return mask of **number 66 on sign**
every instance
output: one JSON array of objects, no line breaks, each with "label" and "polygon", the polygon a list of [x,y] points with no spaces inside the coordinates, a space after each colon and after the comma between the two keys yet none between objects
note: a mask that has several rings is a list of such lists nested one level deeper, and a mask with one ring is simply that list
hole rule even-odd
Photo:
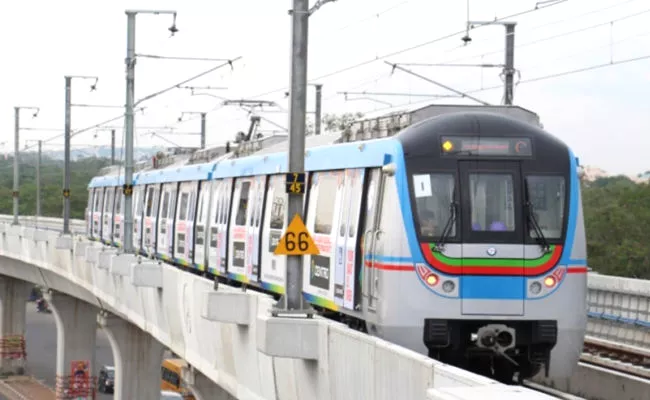
[{"label": "number 66 on sign", "polygon": [[276,255],[308,255],[306,254],[316,255],[320,254],[318,249],[313,240],[308,230],[299,214],[296,214],[288,226],[286,231],[279,241],[274,253]]}]

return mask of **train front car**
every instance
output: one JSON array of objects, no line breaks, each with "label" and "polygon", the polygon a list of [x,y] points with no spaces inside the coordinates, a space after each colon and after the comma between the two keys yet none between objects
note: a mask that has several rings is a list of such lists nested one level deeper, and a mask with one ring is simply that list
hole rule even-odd
[{"label": "train front car", "polygon": [[576,159],[568,147],[550,134],[532,125],[495,114],[473,112],[443,115],[412,126],[396,136],[403,148],[407,183],[409,210],[404,211],[409,239],[421,288],[415,292],[420,306],[423,340],[431,357],[508,382],[514,378],[525,379],[541,371],[552,377],[569,377],[576,366],[582,347],[586,323],[586,247]]}]

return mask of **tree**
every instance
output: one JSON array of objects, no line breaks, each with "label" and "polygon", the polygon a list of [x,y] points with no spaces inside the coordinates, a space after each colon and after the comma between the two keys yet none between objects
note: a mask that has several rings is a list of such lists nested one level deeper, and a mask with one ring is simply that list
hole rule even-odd
[{"label": "tree", "polygon": [[650,247],[647,242],[650,235],[650,184],[636,184],[625,177],[609,177],[582,184],[585,222],[587,239],[588,264],[596,271],[605,274],[646,279],[650,279]]},{"label": "tree", "polygon": [[[86,158],[76,161],[71,161],[71,178],[70,193],[71,218],[83,219],[88,197],[87,185],[94,176],[98,175],[101,169],[110,164],[110,160],[102,158]],[[41,165],[41,216],[62,218],[63,209],[63,161],[43,157]],[[20,215],[36,215],[36,178],[35,157],[27,154],[21,158],[19,170],[20,174],[20,194],[19,211]],[[13,168],[13,158],[0,160],[0,177],[0,214],[13,214],[13,176],[11,172]]]}]

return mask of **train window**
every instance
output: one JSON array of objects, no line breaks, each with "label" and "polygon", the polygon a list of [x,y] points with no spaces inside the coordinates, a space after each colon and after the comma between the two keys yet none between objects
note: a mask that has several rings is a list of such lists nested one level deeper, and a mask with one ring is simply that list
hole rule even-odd
[{"label": "train window", "polygon": [[194,188],[190,195],[189,202],[189,207],[187,219],[189,221],[194,221],[196,208],[196,193]]},{"label": "train window", "polygon": [[246,212],[248,207],[249,199],[250,186],[251,186],[250,182],[243,182],[240,191],[240,196],[238,209],[235,223],[239,226],[244,226],[246,223]]},{"label": "train window", "polygon": [[270,227],[272,229],[283,229],[285,221],[286,201],[287,196],[284,190],[284,185],[282,180],[278,177],[274,177],[272,180],[272,187],[273,199],[272,201]]},{"label": "train window", "polygon": [[167,218],[173,219],[175,214],[176,207],[176,203],[178,192],[175,188],[171,193],[170,196],[170,206],[168,210]]},{"label": "train window", "polygon": [[100,189],[96,189],[95,202],[94,209],[92,209],[96,212],[100,212],[101,210],[101,203],[102,195],[103,193],[101,187]]},{"label": "train window", "polygon": [[514,195],[513,186],[513,177],[509,174],[483,173],[473,173],[469,175],[469,184],[471,215],[471,226],[473,231],[506,231],[513,232],[515,228]]},{"label": "train window", "polygon": [[115,214],[121,214],[122,211],[121,208],[123,194],[118,190],[116,193],[115,202]]},{"label": "train window", "polygon": [[154,194],[154,188],[149,186],[148,191],[147,200],[146,211],[146,215],[147,217],[151,217],[152,213]]},{"label": "train window", "polygon": [[107,190],[107,196],[104,203],[104,212],[107,213],[112,212],[112,203],[114,192],[113,188],[111,188]]},{"label": "train window", "polygon": [[[535,218],[540,227],[545,238],[550,239],[557,239],[561,238],[564,218],[565,198],[566,192],[565,181],[563,177],[557,176],[536,176],[530,175],[526,177],[527,199],[531,202]],[[534,229],[529,223],[529,235],[533,238],[538,237]]]},{"label": "train window", "polygon": [[356,225],[359,219],[360,198],[363,187],[362,170],[357,170],[352,180],[351,185],[351,199],[352,205],[348,228],[348,235],[350,238],[354,238],[356,233]]},{"label": "train window", "polygon": [[[415,197],[415,206],[420,227],[420,235],[427,237],[440,237],[451,216],[451,211],[450,206],[454,198],[455,188],[455,178],[453,174],[447,173],[434,173],[430,174],[421,174],[413,175],[413,190]],[[451,228],[450,237],[456,236],[456,224],[453,224]]]},{"label": "train window", "polygon": [[178,221],[183,221],[187,220],[187,211],[189,199],[189,193],[183,192],[181,194],[180,205]]},{"label": "train window", "polygon": [[169,197],[170,193],[166,191],[165,191],[163,195],[163,200],[161,208],[161,218],[166,218],[168,213],[169,203]]},{"label": "train window", "polygon": [[330,234],[334,216],[335,200],[338,184],[337,175],[330,173],[318,173],[317,181],[318,189],[318,196],[316,208],[314,232],[320,234]]}]

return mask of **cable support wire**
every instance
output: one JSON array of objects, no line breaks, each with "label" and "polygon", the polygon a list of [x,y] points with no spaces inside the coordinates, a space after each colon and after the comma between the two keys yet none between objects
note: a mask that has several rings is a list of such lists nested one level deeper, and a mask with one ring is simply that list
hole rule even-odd
[{"label": "cable support wire", "polygon": [[[586,72],[613,66],[632,63],[646,60],[650,60],[650,54],[646,54],[646,55],[635,57],[588,66],[546,75],[522,80],[518,82],[517,86],[522,84],[543,81]],[[385,107],[372,111],[374,112],[411,105],[423,104],[424,103],[431,103],[433,99],[424,99],[413,102],[405,103],[389,107]],[[464,94],[473,94],[496,89],[502,89],[503,85],[495,85],[493,86],[465,91]]]},{"label": "cable support wire", "polygon": [[[650,8],[645,10],[607,21],[581,28],[566,32],[560,33],[526,42],[515,46],[515,49],[521,49],[536,44],[555,39],[563,38],[564,37],[600,27],[606,26],[610,26],[614,23],[639,16],[650,12]],[[487,52],[472,56],[465,56],[443,62],[445,63],[453,63],[487,56],[502,53],[504,49],[496,49]]]},{"label": "cable support wire", "polygon": [[[144,97],[136,102],[133,107],[137,110],[141,110],[145,108],[141,107],[137,107],[137,105],[152,98],[163,94],[167,92],[210,73],[229,64],[233,68],[233,62],[237,61],[242,58],[241,56],[211,68],[199,74],[195,75],[188,79],[186,79],[172,86],[166,88]],[[70,137],[73,137],[81,133],[87,132],[87,131],[98,128],[104,125],[124,118],[124,112],[118,116],[112,118],[79,130],[72,132]],[[41,141],[44,143],[51,141],[64,136],[66,134],[60,134]],[[26,150],[35,146],[31,145],[25,149]]]},{"label": "cable support wire", "polygon": [[[419,44],[408,47],[367,60],[314,78],[309,83],[343,73],[372,63],[387,58],[395,56],[445,40],[464,34],[467,30],[463,29]],[[503,17],[494,19],[491,23],[495,23],[527,14],[554,6],[569,1],[567,0],[559,0],[558,2],[542,7],[538,7],[516,13]],[[287,86],[266,92],[248,98],[256,98],[265,96],[282,91],[287,91]]]}]

